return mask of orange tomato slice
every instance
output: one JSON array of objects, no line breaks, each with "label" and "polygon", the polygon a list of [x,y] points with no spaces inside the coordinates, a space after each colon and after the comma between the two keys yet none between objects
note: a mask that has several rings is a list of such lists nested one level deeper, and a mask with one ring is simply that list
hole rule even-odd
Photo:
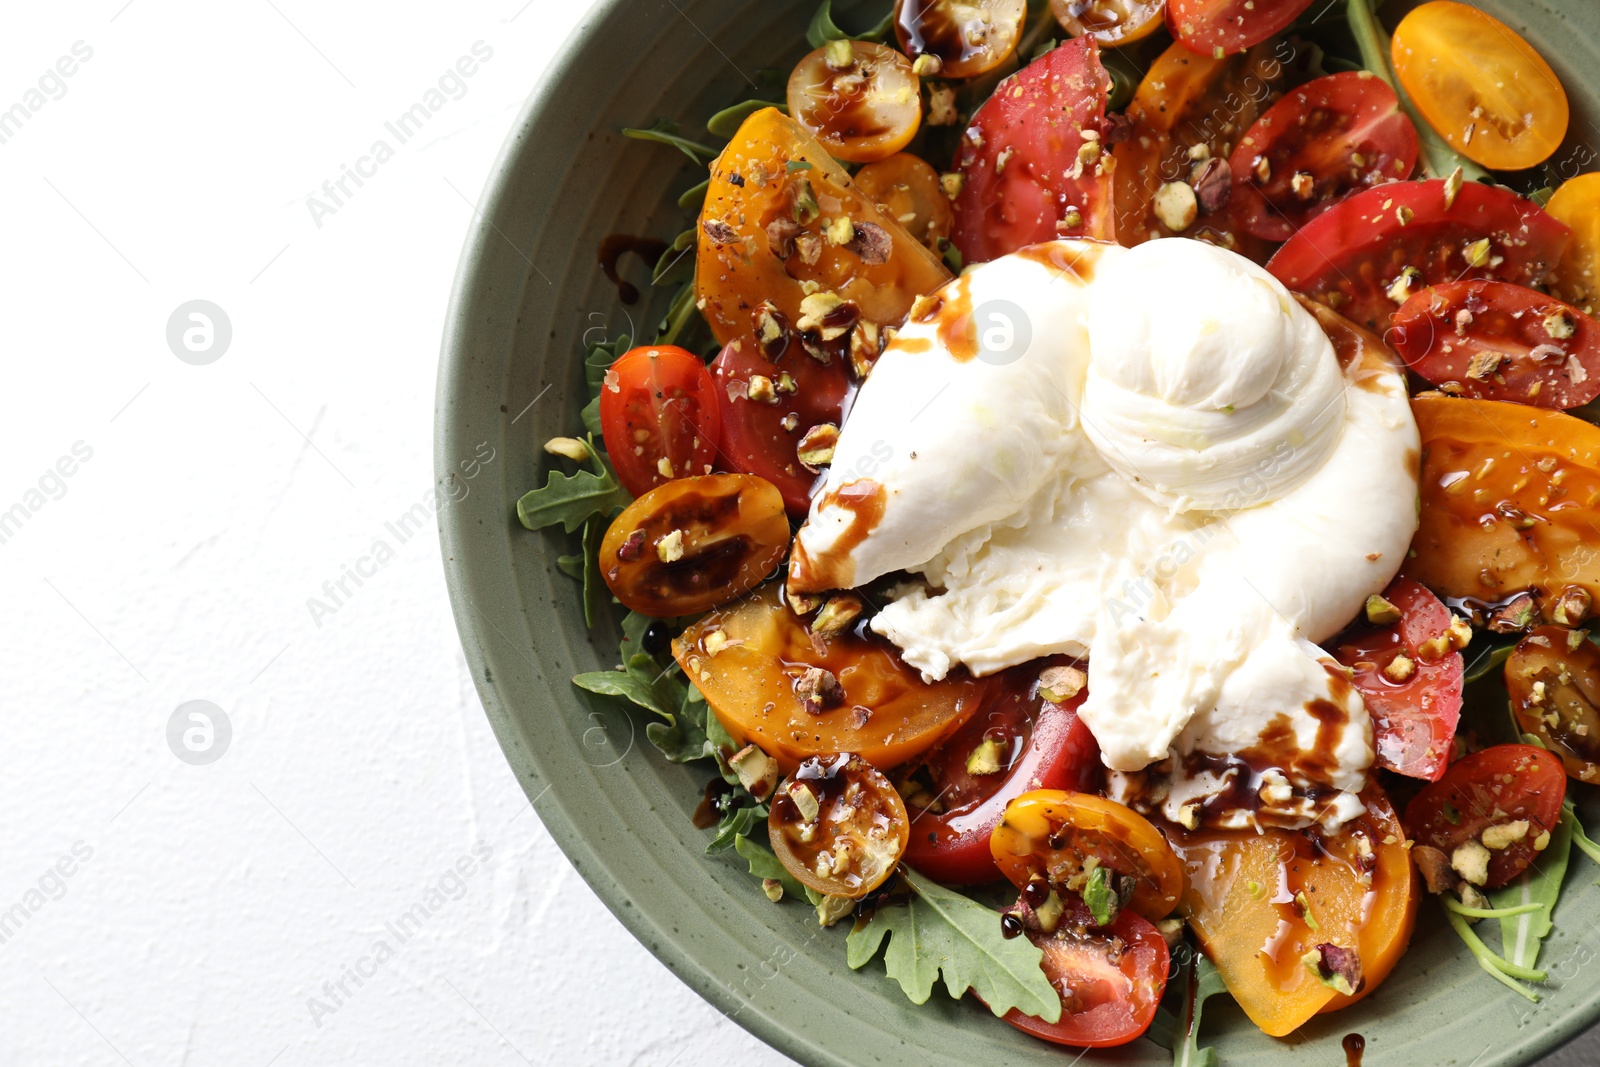
[{"label": "orange tomato slice", "polygon": [[1561,185],[1546,205],[1546,212],[1571,228],[1573,232],[1564,255],[1550,277],[1551,291],[1558,297],[1592,315],[1600,306],[1600,172],[1577,175]]}]

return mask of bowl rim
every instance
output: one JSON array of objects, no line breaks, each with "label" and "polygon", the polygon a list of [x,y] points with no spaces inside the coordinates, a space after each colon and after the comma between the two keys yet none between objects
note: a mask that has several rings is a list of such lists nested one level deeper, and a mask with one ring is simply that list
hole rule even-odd
[{"label": "bowl rim", "polygon": [[[505,760],[550,836],[613,917],[655,958],[715,1009],[777,1051],[803,1063],[854,1067],[855,1062],[784,1024],[777,1015],[736,995],[675,932],[632,904],[599,849],[581,833],[565,802],[548,779],[537,747],[526,745],[492,677],[507,654],[492,638],[510,641],[474,602],[473,590],[487,582],[466,560],[477,553],[470,547],[474,523],[463,508],[439,507],[437,520],[444,577],[459,638],[478,695]],[[452,477],[462,438],[456,415],[469,402],[470,346],[476,313],[488,298],[478,273],[492,243],[510,241],[493,221],[509,198],[517,195],[511,172],[525,148],[525,135],[546,109],[559,102],[559,88],[581,64],[601,25],[627,12],[629,0],[595,0],[560,45],[519,110],[495,156],[473,210],[452,283],[442,333],[435,389],[433,464],[436,488],[446,485]],[[1599,998],[1587,1013],[1579,1003],[1525,1040],[1512,1058],[1492,1060],[1500,1064],[1529,1064],[1552,1053],[1600,1021]]]}]

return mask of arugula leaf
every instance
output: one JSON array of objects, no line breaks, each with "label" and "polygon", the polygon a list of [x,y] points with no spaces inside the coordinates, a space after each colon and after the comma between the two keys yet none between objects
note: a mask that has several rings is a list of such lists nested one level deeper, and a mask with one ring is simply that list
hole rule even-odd
[{"label": "arugula leaf", "polygon": [[1463,679],[1466,684],[1476,682],[1501,669],[1518,642],[1518,638],[1514,637],[1502,643],[1485,645],[1476,652],[1465,669]]},{"label": "arugula leaf", "polygon": [[580,553],[558,556],[556,562],[557,568],[564,574],[576,580],[582,581],[584,576],[584,567],[585,557],[581,550]]},{"label": "arugula leaf", "polygon": [[890,940],[884,959],[886,975],[899,984],[912,1003],[923,1004],[930,998],[935,980],[942,974],[944,985],[953,999],[972,989],[997,1017],[1014,1008],[1052,1023],[1059,1020],[1062,1009],[1061,998],[1040,967],[1043,952],[1025,938],[1004,939],[997,913],[960,894],[943,887],[903,865],[899,872],[914,894],[906,903],[879,908],[870,921],[853,928],[847,938],[847,963],[858,970],[877,955],[886,938]]},{"label": "arugula leaf", "polygon": [[714,749],[707,737],[705,725],[710,713],[703,697],[694,686],[689,685],[678,710],[671,723],[651,723],[646,726],[646,736],[670,762],[683,763],[714,757]]},{"label": "arugula leaf", "polygon": [[586,626],[591,629],[595,628],[605,609],[610,594],[600,573],[599,556],[608,521],[606,517],[593,514],[584,524],[581,542],[582,566],[581,580]]},{"label": "arugula leaf", "polygon": [[750,799],[746,793],[733,793],[729,807],[724,812],[718,825],[717,832],[706,848],[706,854],[716,854],[732,848],[739,837],[748,837],[753,827],[765,821],[770,811],[767,804],[744,803]]},{"label": "arugula leaf", "polygon": [[597,694],[619,696],[662,717],[670,724],[677,723],[676,713],[686,699],[685,685],[672,676],[671,668],[661,669],[653,657],[641,653],[631,656],[622,670],[590,672],[574,676],[573,685]]},{"label": "arugula leaf", "polygon": [[749,873],[759,879],[777,879],[783,886],[786,894],[798,898],[805,897],[806,889],[777,859],[771,850],[746,836],[737,836],[733,846],[738,855],[747,860]]},{"label": "arugula leaf", "polygon": [[1589,838],[1578,819],[1571,801],[1567,801],[1564,806],[1566,815],[1570,816],[1568,828],[1571,835],[1572,843],[1590,859],[1596,863],[1600,863],[1600,845]]},{"label": "arugula leaf", "polygon": [[707,130],[714,135],[726,139],[732,139],[737,133],[740,127],[751,115],[768,108],[776,108],[787,115],[790,111],[785,103],[769,101],[758,99],[744,101],[719,111],[706,122]]},{"label": "arugula leaf", "polygon": [[687,209],[693,208],[698,211],[703,205],[704,199],[709,190],[710,179],[707,178],[684,192],[678,199],[677,203],[680,208]]},{"label": "arugula leaf", "polygon": [[831,40],[844,39],[862,41],[881,42],[885,40],[894,24],[894,13],[892,9],[881,21],[860,35],[852,35],[839,28],[832,18],[831,9],[832,0],[823,0],[809,25],[806,36],[808,43],[812,49],[820,48]]},{"label": "arugula leaf", "polygon": [[1445,178],[1459,168],[1465,181],[1475,181],[1489,177],[1489,173],[1475,163],[1456,153],[1422,116],[1398,81],[1390,64],[1390,42],[1374,13],[1374,4],[1369,0],[1348,0],[1348,22],[1360,52],[1363,66],[1393,89],[1403,109],[1416,128],[1420,157],[1427,175],[1432,178]]},{"label": "arugula leaf", "polygon": [[1226,987],[1219,972],[1207,957],[1185,942],[1178,950],[1188,953],[1188,962],[1182,966],[1181,980],[1169,980],[1166,994],[1146,1035],[1159,1045],[1172,1051],[1174,1067],[1218,1067],[1218,1056],[1213,1048],[1199,1046],[1199,1033],[1204,1002],[1212,996],[1226,992]]},{"label": "arugula leaf", "polygon": [[588,434],[592,437],[601,437],[603,430],[599,413],[600,398],[597,393],[582,410],[581,419]]},{"label": "arugula leaf", "polygon": [[1538,910],[1500,919],[1502,955],[1514,965],[1531,968],[1536,965],[1542,942],[1553,929],[1552,914],[1567,869],[1572,839],[1571,827],[1575,819],[1570,811],[1564,809],[1561,820],[1551,832],[1550,841],[1529,869],[1508,885],[1487,894],[1493,908],[1514,908],[1531,904],[1543,905]]},{"label": "arugula leaf", "polygon": [[1082,893],[1082,897],[1096,923],[1101,926],[1108,925],[1114,920],[1118,904],[1118,896],[1112,887],[1110,869],[1103,866],[1096,866],[1091,873]]},{"label": "arugula leaf", "polygon": [[595,345],[586,353],[584,361],[585,378],[591,397],[598,397],[601,390],[606,372],[619,355],[628,351],[631,346],[631,339],[626,333],[614,341]]},{"label": "arugula leaf", "polygon": [[650,128],[625,128],[621,131],[623,135],[632,139],[664,144],[677,148],[698,165],[704,165],[720,154],[720,150],[678,136],[679,124],[666,119],[658,119]]},{"label": "arugula leaf", "polygon": [[627,505],[632,498],[618,483],[607,461],[591,439],[590,446],[592,470],[580,470],[571,475],[555,470],[550,470],[545,487],[528,491],[517,502],[518,519],[527,529],[536,530],[559,524],[571,534],[593,516],[605,517]]},{"label": "arugula leaf", "polygon": [[697,229],[689,228],[680,233],[661,255],[653,269],[652,285],[680,284],[693,278],[696,255],[690,252],[696,247]]},{"label": "arugula leaf", "polygon": [[691,280],[682,287],[670,306],[667,313],[659,325],[655,344],[666,345],[676,344],[680,336],[698,310],[696,303],[696,287]]}]

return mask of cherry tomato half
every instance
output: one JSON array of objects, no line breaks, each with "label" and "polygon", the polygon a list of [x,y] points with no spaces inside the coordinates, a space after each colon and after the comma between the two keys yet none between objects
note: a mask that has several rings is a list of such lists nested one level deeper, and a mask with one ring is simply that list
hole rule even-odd
[{"label": "cherry tomato half", "polygon": [[882,773],[856,755],[845,753],[808,757],[774,794],[769,815],[769,838],[775,855],[793,876],[811,889],[834,897],[861,898],[880,885],[890,876],[906,847],[909,817],[900,796]]},{"label": "cherry tomato half", "polygon": [[711,472],[720,435],[720,413],[711,377],[702,360],[676,346],[647,346],[632,349],[616,360],[606,372],[600,396],[600,418],[607,451],[621,483],[634,497],[675,478]]},{"label": "cherry tomato half", "polygon": [[1523,835],[1489,851],[1486,881],[1474,883],[1489,888],[1501,887],[1518,876],[1533,862],[1560,818],[1567,782],[1561,759],[1544,749],[1526,744],[1497,745],[1466,756],[1451,765],[1442,779],[1422,789],[1407,806],[1404,821],[1409,834],[1417,844],[1430,846],[1453,858],[1457,849],[1471,842],[1495,843],[1484,834],[1525,821]]},{"label": "cherry tomato half", "polygon": [[1003,818],[991,835],[991,853],[1003,876],[1022,889],[1037,875],[1062,886],[1085,871],[1089,857],[1121,876],[1134,879],[1134,886],[1126,907],[1151,920],[1163,918],[1177,906],[1184,889],[1184,872],[1164,836],[1145,818],[1124,805],[1094,795],[1053,790],[1037,790],[1022,794],[1008,805]]},{"label": "cherry tomato half", "polygon": [[963,184],[955,203],[954,241],[967,264],[986,262],[1031,244],[1066,237],[1112,238],[1114,230],[1111,194],[1111,157],[1100,141],[1110,80],[1099,59],[1099,43],[1082,36],[1058,46],[1005,81],[978,111],[964,136],[957,161]]},{"label": "cherry tomato half", "polygon": [[903,52],[914,59],[923,55],[935,56],[940,62],[940,74],[947,78],[969,78],[996,68],[1012,55],[1020,39],[1027,10],[1027,0],[896,0],[895,31]]},{"label": "cherry tomato half", "polygon": [[1397,26],[1392,41],[1393,64],[1401,83],[1423,117],[1458,153],[1494,170],[1517,170],[1535,166],[1551,155],[1566,136],[1570,108],[1564,89],[1546,61],[1510,27],[1475,7],[1446,0],[1434,0],[1412,10]]},{"label": "cherry tomato half", "polygon": [[1504,675],[1519,728],[1537,737],[1561,759],[1569,776],[1589,783],[1600,783],[1600,694],[1600,651],[1583,631],[1547,625],[1533,631],[1519,643],[1506,662]]},{"label": "cherry tomato half", "polygon": [[1167,0],[1167,23],[1173,37],[1193,52],[1205,56],[1221,56],[1240,52],[1277,34],[1291,24],[1310,4],[1312,0]]},{"label": "cherry tomato half", "polygon": [[1418,154],[1416,131],[1389,85],[1366,71],[1341,72],[1318,78],[1287,93],[1251,126],[1230,157],[1235,215],[1251,234],[1270,241],[1285,241],[1308,221],[1357,190],[1410,177]]},{"label": "cherry tomato half", "polygon": [[1463,660],[1450,641],[1451,613],[1430,591],[1412,579],[1396,578],[1369,612],[1383,619],[1386,612],[1398,613],[1398,618],[1390,622],[1360,620],[1328,644],[1338,662],[1354,670],[1353,680],[1373,720],[1377,765],[1404,775],[1436,781],[1444,774],[1453,750],[1453,741],[1462,706]]},{"label": "cherry tomato half", "polygon": [[742,596],[769,575],[787,551],[789,528],[780,495],[769,482],[745,474],[717,474],[677,479],[648,492],[624,509],[608,528],[600,548],[600,571],[611,592],[628,608],[653,617],[673,617],[701,612]]},{"label": "cherry tomato half", "polygon": [[1266,268],[1289,288],[1323,302],[1359,324],[1383,332],[1396,309],[1414,292],[1436,284],[1469,278],[1498,278],[1534,288],[1561,259],[1571,231],[1530,201],[1505,188],[1468,181],[1451,198],[1446,179],[1389,183],[1357,193],[1307,222],[1269,261]]},{"label": "cherry tomato half", "polygon": [[927,758],[917,781],[919,789],[908,794],[913,826],[906,860],[913,868],[945,884],[975,884],[999,878],[989,841],[1010,800],[1034,788],[1095,792],[1102,776],[1097,743],[1075,712],[1087,695],[1085,690],[1061,705],[1040,696],[1040,664],[1023,665],[1001,674],[997,695]]},{"label": "cherry tomato half", "polygon": [[[673,643],[673,652],[689,679],[701,690],[719,721],[739,745],[755,744],[791,773],[806,757],[850,750],[878,768],[892,768],[920,756],[960,728],[986,700],[995,682],[956,673],[938,682],[924,683],[919,672],[905,664],[887,640],[848,629],[824,640],[809,632],[806,624],[780,598],[780,583],[772,582],[739,603],[711,613],[687,628]],[[837,683],[838,691],[808,707],[803,695],[811,670],[823,671]]]},{"label": "cherry tomato half", "polygon": [[853,178],[857,188],[885,214],[894,219],[931,250],[938,251],[951,232],[954,218],[951,202],[941,187],[938,172],[921,158],[906,152],[901,152],[860,168]]},{"label": "cherry tomato half", "polygon": [[1107,927],[1096,927],[1087,907],[1074,896],[1068,896],[1062,922],[1052,934],[1030,931],[1027,936],[1043,953],[1041,967],[1062,998],[1061,1020],[1053,1024],[1013,1009],[1003,1019],[1020,1030],[1047,1041],[1075,1047],[1094,1048],[1126,1044],[1146,1032],[1165,991],[1171,956],[1164,939],[1149,921],[1126,909]]},{"label": "cherry tomato half", "polygon": [[794,69],[786,86],[790,115],[809,130],[836,159],[862,163],[882,159],[899,151],[914,137],[921,122],[920,82],[905,55],[884,45],[859,41],[840,40],[811,52]]},{"label": "cherry tomato half", "polygon": [[1105,46],[1120,46],[1144,39],[1165,24],[1165,0],[1050,0],[1051,9],[1060,25],[1072,36],[1091,36]]},{"label": "cherry tomato half", "polygon": [[1552,294],[1593,315],[1600,307],[1600,173],[1587,173],[1569,179],[1559,187],[1546,205],[1548,214],[1572,229],[1573,233],[1564,255],[1551,275]]},{"label": "cherry tomato half", "polygon": [[1396,312],[1386,340],[1416,373],[1436,385],[1448,385],[1452,395],[1517,402],[1545,408],[1568,409],[1600,397],[1600,323],[1570,305],[1522,286],[1502,281],[1466,281],[1441,284],[1415,294]]}]

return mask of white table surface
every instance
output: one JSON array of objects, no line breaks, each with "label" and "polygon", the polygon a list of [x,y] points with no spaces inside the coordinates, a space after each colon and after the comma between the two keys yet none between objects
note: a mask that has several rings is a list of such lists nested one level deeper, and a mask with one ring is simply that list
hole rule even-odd
[{"label": "white table surface", "polygon": [[[516,109],[586,5],[555,0],[316,4],[303,0],[98,0],[14,6],[0,44],[0,110],[23,106],[0,131],[0,189],[8,208],[0,270],[9,387],[0,396],[0,662],[8,742],[0,788],[0,1064],[307,1066],[316,1065],[786,1063],[684,988],[612,919],[551,843],[509,772],[479,707],[450,618],[433,524],[403,539],[389,526],[430,494],[433,384],[446,299],[474,202]],[[168,343],[169,318],[195,299],[220,307],[232,329],[227,349],[197,333],[184,361]],[[442,85],[445,97],[420,134],[398,147],[384,126]],[[334,201],[323,189],[349,167],[367,172]],[[212,736],[188,716],[191,700],[211,702]],[[362,164],[382,138],[393,158]],[[478,47],[470,78],[449,74]],[[1561,1063],[1594,1062],[1597,1043]]]}]

